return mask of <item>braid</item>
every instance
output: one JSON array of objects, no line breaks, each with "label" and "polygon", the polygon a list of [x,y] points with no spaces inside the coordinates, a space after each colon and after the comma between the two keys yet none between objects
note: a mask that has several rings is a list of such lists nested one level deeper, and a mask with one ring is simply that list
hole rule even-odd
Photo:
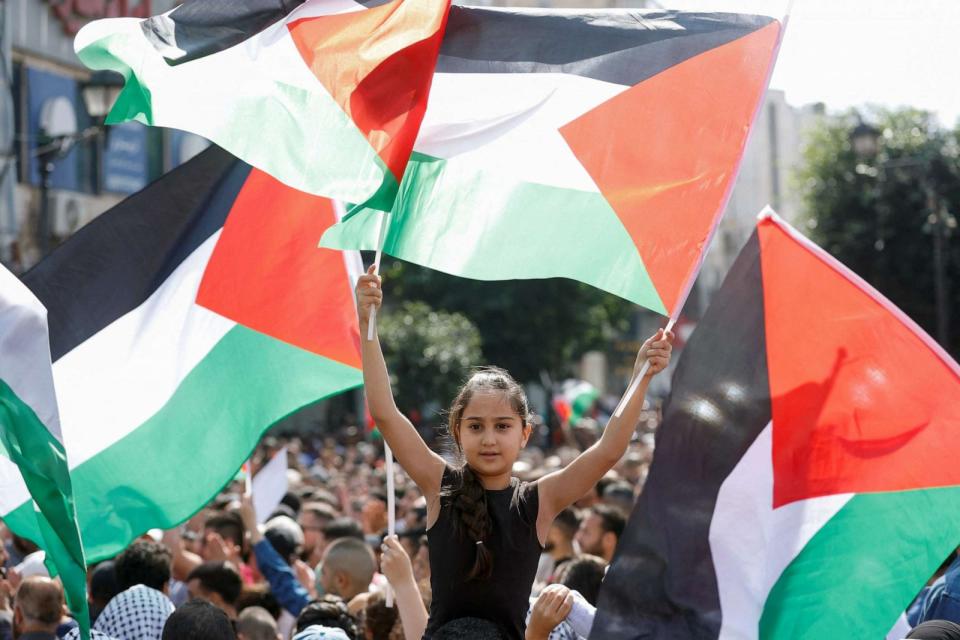
[{"label": "braid", "polygon": [[489,513],[485,490],[478,478],[468,465],[464,465],[460,471],[461,479],[460,486],[452,493],[453,501],[452,506],[458,516],[457,520],[470,540],[475,543],[476,555],[474,564],[469,574],[470,579],[486,580],[491,576],[493,567],[493,558],[487,544],[491,530],[491,519]]}]

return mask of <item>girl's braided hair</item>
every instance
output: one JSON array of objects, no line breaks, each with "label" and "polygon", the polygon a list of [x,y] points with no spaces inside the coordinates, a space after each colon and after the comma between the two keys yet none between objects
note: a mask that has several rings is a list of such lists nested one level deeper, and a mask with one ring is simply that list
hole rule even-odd
[{"label": "girl's braided hair", "polygon": [[529,405],[523,388],[503,369],[491,366],[476,369],[460,390],[452,403],[449,413],[449,431],[456,445],[456,453],[462,462],[456,471],[458,481],[442,490],[441,495],[449,499],[460,533],[476,544],[476,558],[468,577],[472,580],[486,580],[492,575],[493,557],[486,544],[492,529],[492,522],[488,509],[486,492],[480,480],[464,459],[460,441],[460,423],[465,409],[477,391],[502,391],[506,396],[512,408],[521,419],[524,426],[529,425]]}]

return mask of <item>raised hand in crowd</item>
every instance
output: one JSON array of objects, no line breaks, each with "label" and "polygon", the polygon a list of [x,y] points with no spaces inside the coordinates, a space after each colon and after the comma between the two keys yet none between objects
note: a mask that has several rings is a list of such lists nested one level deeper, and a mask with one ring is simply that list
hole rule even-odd
[{"label": "raised hand in crowd", "polygon": [[381,547],[381,571],[387,579],[395,594],[396,602],[404,632],[404,638],[421,638],[427,625],[428,615],[415,580],[411,559],[395,535],[386,537]]},{"label": "raised hand in crowd", "polygon": [[525,640],[546,640],[555,627],[561,623],[571,612],[574,602],[574,596],[568,587],[557,584],[553,584],[546,587],[541,593],[533,607],[526,631]]}]

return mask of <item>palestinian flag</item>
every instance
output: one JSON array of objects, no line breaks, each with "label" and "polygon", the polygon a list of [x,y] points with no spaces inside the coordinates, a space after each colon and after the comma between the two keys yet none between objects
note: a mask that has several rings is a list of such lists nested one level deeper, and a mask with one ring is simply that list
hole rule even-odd
[{"label": "palestinian flag", "polygon": [[146,20],[123,18],[96,21],[83,28],[74,40],[77,54],[89,68],[117,70],[127,81],[106,122],[113,124],[133,119],[145,124],[183,129],[206,137],[252,165],[305,192],[362,203],[379,194],[370,205],[389,209],[422,119],[450,0],[395,0],[370,8],[352,0],[245,0],[241,2],[188,1],[167,13]]},{"label": "palestinian flag", "polygon": [[[564,277],[582,281],[664,314],[672,312],[684,295],[726,202],[754,116],[764,94],[782,27],[772,18],[748,15],[611,10],[498,9],[455,6],[451,8],[426,114],[392,212],[384,251],[398,258],[460,276],[484,280]],[[361,208],[324,236],[324,247],[376,249],[381,215]]]},{"label": "palestinian flag", "polygon": [[89,630],[89,616],[86,593],[86,567],[74,503],[73,490],[63,443],[51,365],[46,309],[14,275],[0,265],[0,514],[12,511],[25,501],[28,507],[22,510],[18,517],[4,518],[5,524],[20,536],[39,530],[40,536],[33,537],[46,551],[45,557],[54,574],[61,577],[68,603],[85,635]]},{"label": "palestinian flag", "polygon": [[599,396],[598,390],[592,385],[586,381],[570,379],[565,381],[561,386],[559,393],[555,394],[553,398],[553,408],[561,422],[567,422],[574,427],[589,411]]},{"label": "palestinian flag", "polygon": [[[336,220],[331,201],[295,191],[214,146],[91,222],[25,276],[25,282],[49,310],[51,352],[62,426],[87,558],[91,563],[116,554],[134,537],[153,527],[169,528],[191,515],[232,479],[268,427],[299,408],[361,384],[358,326],[352,284],[361,267],[358,254],[316,249],[317,238]],[[26,498],[13,514],[33,510]]]},{"label": "palestinian flag", "polygon": [[763,216],[686,347],[676,369],[648,480],[621,541],[601,594],[592,638],[706,638],[816,639],[883,638],[934,571],[960,541],[960,469],[956,427],[960,422],[960,367],[915,324],[873,288],[776,217]]}]

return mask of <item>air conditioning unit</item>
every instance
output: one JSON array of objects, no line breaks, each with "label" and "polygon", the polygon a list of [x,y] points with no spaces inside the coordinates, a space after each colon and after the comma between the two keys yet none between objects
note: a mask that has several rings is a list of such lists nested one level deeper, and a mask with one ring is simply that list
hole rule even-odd
[{"label": "air conditioning unit", "polygon": [[66,191],[62,192],[53,192],[49,193],[50,201],[51,230],[53,235],[62,238],[69,237],[88,221],[88,203],[83,195],[72,192]]}]

